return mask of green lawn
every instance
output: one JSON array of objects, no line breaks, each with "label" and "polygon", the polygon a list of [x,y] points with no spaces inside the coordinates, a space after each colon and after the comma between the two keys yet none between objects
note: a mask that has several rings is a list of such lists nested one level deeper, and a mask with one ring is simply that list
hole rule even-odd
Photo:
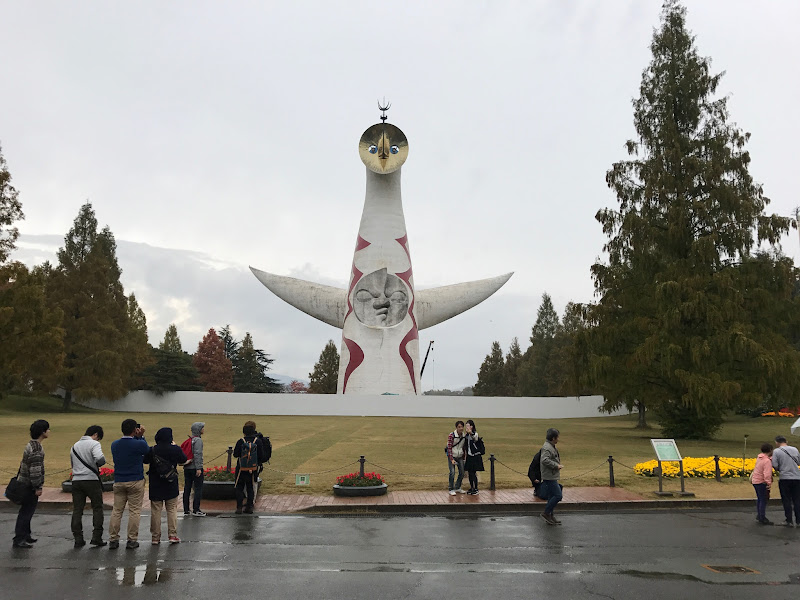
[{"label": "green lawn", "polygon": [[[329,493],[337,475],[357,470],[355,462],[363,453],[368,461],[366,469],[380,472],[394,490],[424,490],[447,489],[447,469],[444,448],[448,434],[453,428],[452,419],[422,418],[248,416],[142,413],[131,415],[145,425],[150,443],[158,427],[172,427],[178,444],[186,437],[193,421],[206,421],[205,448],[206,465],[225,465],[225,456],[218,457],[241,436],[241,425],[250,418],[273,443],[273,459],[263,476],[266,484],[261,490],[271,493]],[[560,428],[564,485],[585,486],[609,484],[606,460],[609,455],[629,466],[653,458],[649,437],[660,437],[659,429],[635,430],[635,416],[547,420],[519,419],[486,419],[476,421],[488,451],[519,474],[497,463],[497,488],[529,487],[525,474],[531,458],[541,444],[548,426]],[[0,468],[4,476],[16,473],[22,450],[29,437],[28,429],[33,419],[44,418],[51,423],[51,438],[45,442],[47,486],[56,486],[64,479],[69,465],[69,449],[89,424],[102,424],[107,435],[102,443],[110,461],[110,443],[119,436],[124,413],[101,412],[78,408],[64,414],[57,399],[11,396],[0,401]],[[685,458],[715,455],[742,457],[744,434],[749,434],[747,455],[754,458],[762,441],[770,441],[778,434],[788,435],[793,418],[753,418],[737,416],[729,418],[715,441],[679,441],[679,448]],[[746,479],[722,481],[687,480],[687,488],[701,498],[753,497],[752,487]],[[638,476],[618,464],[615,473],[618,486],[642,493],[657,490],[657,480]],[[294,473],[312,473],[310,487],[296,487]],[[489,487],[488,459],[481,487]],[[678,489],[678,481],[669,481],[666,489]],[[437,475],[423,478],[418,474]],[[332,469],[331,473],[315,474]]]}]

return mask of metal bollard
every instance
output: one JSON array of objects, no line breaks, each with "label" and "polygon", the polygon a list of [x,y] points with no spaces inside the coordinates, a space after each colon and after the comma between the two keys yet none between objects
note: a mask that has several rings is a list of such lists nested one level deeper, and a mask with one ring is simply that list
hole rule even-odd
[{"label": "metal bollard", "polygon": [[365,473],[364,468],[365,460],[365,456],[361,455],[359,460],[360,466],[360,477],[364,478]]},{"label": "metal bollard", "polygon": [[232,464],[232,459],[233,447],[229,446],[227,450],[227,466],[226,468],[228,472],[231,472]]},{"label": "metal bollard", "polygon": [[714,455],[715,469],[715,478],[717,482],[721,482],[721,474],[719,460],[720,460],[720,456],[718,455]]},{"label": "metal bollard", "polygon": [[614,460],[612,455],[609,455],[608,460],[607,458],[609,465],[609,469],[610,487],[615,487],[614,471],[614,467],[613,466]]},{"label": "metal bollard", "polygon": [[491,464],[490,467],[490,484],[489,489],[494,492],[495,488],[495,462],[496,458],[495,458],[494,454],[490,454],[490,458],[489,459]]}]

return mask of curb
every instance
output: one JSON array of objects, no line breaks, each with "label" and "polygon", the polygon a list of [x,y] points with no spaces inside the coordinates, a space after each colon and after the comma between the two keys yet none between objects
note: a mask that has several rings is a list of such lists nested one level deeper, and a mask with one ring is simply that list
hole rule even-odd
[{"label": "curb", "polygon": [[[545,503],[491,504],[438,504],[416,505],[377,505],[357,504],[334,506],[314,506],[298,510],[292,514],[343,515],[400,514],[449,515],[512,514],[528,515],[540,513]],[[559,504],[558,512],[591,512],[662,511],[740,509],[753,509],[756,499],[704,500],[687,500],[598,501],[591,501]],[[773,507],[783,507],[779,499],[771,499],[767,505]]]}]

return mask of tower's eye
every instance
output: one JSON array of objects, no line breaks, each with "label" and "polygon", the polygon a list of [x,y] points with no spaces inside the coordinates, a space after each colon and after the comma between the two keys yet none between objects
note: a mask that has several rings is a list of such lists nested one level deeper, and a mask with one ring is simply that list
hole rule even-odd
[{"label": "tower's eye", "polygon": [[368,149],[368,151],[372,154],[376,154],[378,150],[378,149],[377,145],[373,144]]},{"label": "tower's eye", "polygon": [[390,148],[390,152],[393,154],[397,154],[399,151],[399,147],[395,145],[392,145]]}]

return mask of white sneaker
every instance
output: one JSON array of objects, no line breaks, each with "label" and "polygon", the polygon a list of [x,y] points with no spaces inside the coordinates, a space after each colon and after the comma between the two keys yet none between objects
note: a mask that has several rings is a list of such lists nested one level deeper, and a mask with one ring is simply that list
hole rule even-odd
[{"label": "white sneaker", "polygon": [[454,490],[450,490],[449,493],[449,495],[454,496],[456,495],[456,491]]},{"label": "white sneaker", "polygon": [[457,493],[463,494],[466,494],[466,491],[462,489],[459,488],[457,491],[456,489]]}]

